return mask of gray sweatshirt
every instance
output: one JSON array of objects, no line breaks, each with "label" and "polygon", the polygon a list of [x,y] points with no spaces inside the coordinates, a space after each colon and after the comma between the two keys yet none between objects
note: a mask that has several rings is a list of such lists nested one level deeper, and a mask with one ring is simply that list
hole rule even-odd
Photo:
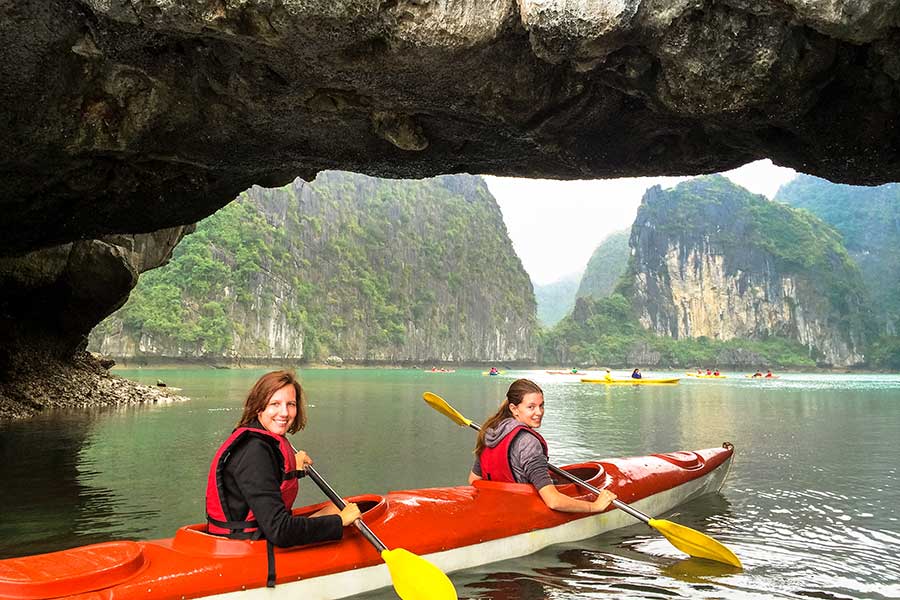
[{"label": "gray sweatshirt", "polygon": [[[543,452],[542,445],[536,437],[520,430],[515,436],[509,447],[510,466],[515,480],[520,483],[531,483],[538,490],[547,485],[553,485],[548,470],[548,461]],[[485,442],[487,447],[496,447],[500,442],[512,429],[521,424],[513,418],[507,418],[502,421],[494,428],[486,429]],[[480,460],[477,456],[472,470],[475,475],[482,477]]]}]

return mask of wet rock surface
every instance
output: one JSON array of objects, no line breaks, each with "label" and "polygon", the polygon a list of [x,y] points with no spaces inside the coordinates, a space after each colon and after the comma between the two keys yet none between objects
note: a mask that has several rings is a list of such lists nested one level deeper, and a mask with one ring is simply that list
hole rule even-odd
[{"label": "wet rock surface", "polygon": [[[86,352],[78,352],[70,359],[50,360],[42,353],[32,357],[20,356],[19,365],[11,372],[12,378],[0,387],[0,419],[12,419],[27,418],[48,409],[59,408],[89,408],[140,403],[156,403],[188,400],[165,387],[150,387],[111,374],[101,365],[100,361]],[[41,361],[39,365],[32,364],[31,358]]]}]

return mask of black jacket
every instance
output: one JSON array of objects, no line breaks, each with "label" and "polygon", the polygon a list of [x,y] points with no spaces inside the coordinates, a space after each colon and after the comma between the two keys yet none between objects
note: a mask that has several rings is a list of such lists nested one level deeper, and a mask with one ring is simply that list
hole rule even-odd
[{"label": "black jacket", "polygon": [[[284,469],[282,455],[266,440],[256,436],[246,436],[231,452],[225,464],[222,476],[224,490],[223,507],[230,520],[243,520],[251,509],[265,538],[277,546],[284,547],[342,539],[343,525],[339,515],[330,515],[312,518],[295,516],[286,508],[280,490]],[[264,429],[257,420],[248,425],[255,428]]]}]

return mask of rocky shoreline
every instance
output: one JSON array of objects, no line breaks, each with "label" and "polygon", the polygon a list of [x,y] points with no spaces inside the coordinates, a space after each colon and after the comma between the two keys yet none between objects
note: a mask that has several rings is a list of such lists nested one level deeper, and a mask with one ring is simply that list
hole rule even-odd
[{"label": "rocky shoreline", "polygon": [[0,382],[0,420],[30,418],[47,409],[91,408],[146,403],[184,401],[188,398],[175,394],[165,387],[153,387],[137,383],[111,374],[107,368],[112,365],[86,352],[80,352],[70,361],[49,361],[42,355],[41,362],[19,361],[19,369],[6,381]]}]

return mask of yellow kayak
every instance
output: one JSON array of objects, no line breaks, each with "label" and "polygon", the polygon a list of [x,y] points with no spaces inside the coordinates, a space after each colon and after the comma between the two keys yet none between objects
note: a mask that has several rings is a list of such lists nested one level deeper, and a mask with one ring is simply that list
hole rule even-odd
[{"label": "yellow kayak", "polygon": [[591,379],[583,378],[579,381],[583,383],[604,384],[611,385],[637,385],[641,384],[646,385],[658,385],[677,384],[680,379],[678,378],[663,378],[651,379],[647,378],[635,379],[614,379],[610,380],[602,379]]},{"label": "yellow kayak", "polygon": [[724,375],[712,375],[700,374],[686,373],[687,376],[691,377],[709,379],[721,379],[728,377]]}]

